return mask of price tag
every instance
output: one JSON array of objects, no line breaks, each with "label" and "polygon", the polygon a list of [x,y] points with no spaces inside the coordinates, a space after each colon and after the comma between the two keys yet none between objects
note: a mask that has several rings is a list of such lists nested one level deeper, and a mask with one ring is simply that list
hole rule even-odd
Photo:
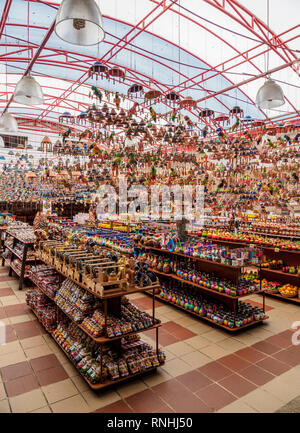
[{"label": "price tag", "polygon": [[250,248],[254,248],[254,244],[250,244]]},{"label": "price tag", "polygon": [[275,248],[274,250],[275,252],[279,252],[279,248]]}]

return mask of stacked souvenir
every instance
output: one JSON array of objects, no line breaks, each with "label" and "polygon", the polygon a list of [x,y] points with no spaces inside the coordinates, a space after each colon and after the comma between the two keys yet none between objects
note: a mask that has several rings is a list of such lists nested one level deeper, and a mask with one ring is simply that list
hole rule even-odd
[{"label": "stacked souvenir", "polygon": [[197,292],[190,289],[183,289],[179,287],[174,288],[170,288],[166,285],[162,285],[160,295],[160,297],[187,310],[195,313],[202,317],[206,317],[221,325],[231,328],[238,328],[254,321],[260,320],[265,317],[263,310],[257,307],[253,307],[251,304],[240,301],[238,307],[235,318],[233,312],[224,305],[207,297],[202,297]]},{"label": "stacked souvenir", "polygon": [[57,317],[55,305],[43,294],[43,292],[37,289],[26,290],[26,302],[36,313],[39,319],[39,320],[48,332],[52,332],[57,326]]},{"label": "stacked souvenir", "polygon": [[29,273],[29,278],[39,287],[51,298],[54,298],[57,291],[58,291],[60,284],[60,277],[54,268],[44,264],[39,264],[41,265],[31,266]]},{"label": "stacked souvenir", "polygon": [[141,372],[153,367],[158,367],[160,363],[164,362],[165,356],[163,352],[159,351],[159,359],[152,347],[146,343],[139,341],[139,344],[129,349],[123,350],[119,354],[108,344],[103,345],[100,351],[100,345],[97,344],[81,330],[72,323],[68,325],[63,325],[59,324],[53,335],[58,344],[66,351],[72,361],[83,376],[90,382],[94,384],[105,381],[106,378],[114,380]]},{"label": "stacked souvenir", "polygon": [[69,316],[76,322],[80,322],[92,311],[101,305],[101,301],[93,295],[80,287],[70,280],[66,279],[62,284],[60,288],[56,293],[54,300],[57,305]]},{"label": "stacked souvenir", "polygon": [[[148,328],[149,327],[153,326],[153,322],[152,318],[148,313],[142,312],[126,298],[123,297],[121,307],[121,317],[119,318],[111,315],[107,315],[107,320],[105,321],[105,316],[102,310],[95,310],[92,316],[84,319],[81,324],[82,327],[86,329],[89,333],[95,337],[98,337],[105,334],[105,324],[106,323],[106,334],[108,338],[116,337]],[[157,319],[154,323],[158,323]]]}]

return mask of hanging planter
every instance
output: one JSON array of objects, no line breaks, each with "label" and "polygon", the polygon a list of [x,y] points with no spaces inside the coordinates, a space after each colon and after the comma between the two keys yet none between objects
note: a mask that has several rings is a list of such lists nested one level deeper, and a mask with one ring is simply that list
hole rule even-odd
[{"label": "hanging planter", "polygon": [[180,107],[183,108],[196,108],[197,104],[197,103],[192,97],[188,96],[187,96],[179,102]]},{"label": "hanging planter", "polygon": [[100,76],[102,80],[105,77],[107,77],[107,72],[109,68],[100,62],[98,61],[94,63],[94,65],[89,68],[89,77],[94,78],[95,75],[97,81],[99,76]]},{"label": "hanging planter", "polygon": [[108,73],[109,76],[113,78],[113,83],[115,83],[115,79],[117,78],[120,82],[121,80],[124,81],[125,79],[125,72],[121,69],[117,67],[112,67],[114,68],[109,69],[107,73]]}]

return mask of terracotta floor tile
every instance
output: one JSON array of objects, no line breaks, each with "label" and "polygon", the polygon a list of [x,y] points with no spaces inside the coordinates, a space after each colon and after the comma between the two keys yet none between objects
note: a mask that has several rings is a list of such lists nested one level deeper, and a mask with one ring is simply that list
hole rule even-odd
[{"label": "terracotta floor tile", "polygon": [[201,389],[202,388],[207,386],[213,383],[210,379],[201,373],[197,370],[194,370],[177,377],[177,380],[187,387],[188,388],[193,392],[195,392]]},{"label": "terracotta floor tile", "polygon": [[253,362],[257,362],[266,357],[266,354],[257,350],[252,347],[247,347],[245,348],[240,350],[234,353],[236,355],[242,358],[251,363]]},{"label": "terracotta floor tile", "polygon": [[256,385],[236,374],[234,374],[230,376],[220,381],[219,380],[219,384],[238,397],[241,397],[256,389],[257,387]]},{"label": "terracotta floor tile", "polygon": [[214,381],[218,381],[232,374],[232,371],[228,369],[228,368],[216,361],[214,361],[210,363],[199,368],[198,371],[206,376],[210,379]]},{"label": "terracotta floor tile", "polygon": [[259,342],[252,345],[253,348],[269,355],[271,355],[281,350],[281,347],[275,345],[268,342],[269,341],[264,340],[264,341]]},{"label": "terracotta floor tile", "polygon": [[167,346],[171,344],[179,342],[180,340],[177,338],[168,333],[160,331],[159,334],[159,343],[163,346]]},{"label": "terracotta floor tile", "polygon": [[68,376],[66,372],[62,366],[57,366],[41,370],[36,373],[39,382],[41,386],[45,386],[68,379]]},{"label": "terracotta floor tile", "polygon": [[226,406],[236,400],[236,397],[217,384],[213,384],[199,390],[196,394],[203,402],[209,407],[213,410],[218,410]]},{"label": "terracotta floor tile", "polygon": [[185,413],[190,412],[195,413],[200,412],[204,413],[212,410],[191,391],[185,387],[182,383],[175,379],[171,379],[170,381],[167,381],[152,388],[156,394],[170,405],[175,412],[180,412]]},{"label": "terracotta floor tile", "polygon": [[39,384],[36,378],[33,374],[32,374],[25,376],[14,379],[7,382],[5,382],[5,386],[8,397],[11,397],[25,393],[33,390],[39,388]]},{"label": "terracotta floor tile", "polygon": [[271,337],[270,337],[267,339],[265,341],[270,343],[281,348],[287,348],[292,346],[292,342],[291,339],[285,338],[279,335],[275,335]]},{"label": "terracotta floor tile", "polygon": [[286,340],[291,343],[292,336],[295,331],[293,330],[287,329],[289,330],[286,330],[278,334],[277,335],[277,336]]},{"label": "terracotta floor tile", "polygon": [[94,412],[99,413],[132,413],[133,411],[126,403],[125,401],[121,400],[120,401],[113,403],[102,408]]},{"label": "terracotta floor tile", "polygon": [[15,280],[16,282],[16,278],[15,277],[11,277],[7,275],[1,275],[0,278],[0,282],[3,282]]},{"label": "terracotta floor tile", "polygon": [[280,375],[287,371],[292,367],[287,364],[282,362],[272,357],[268,357],[258,362],[256,365],[273,374],[276,376]]},{"label": "terracotta floor tile", "polygon": [[261,386],[273,379],[274,379],[275,376],[268,372],[262,369],[256,365],[252,365],[241,371],[238,373],[246,379],[254,383],[259,386]]},{"label": "terracotta floor tile", "polygon": [[31,321],[27,322],[24,322],[13,325],[13,327],[16,332],[19,339],[22,339],[36,336],[41,334],[41,332],[38,324],[37,321]]},{"label": "terracotta floor tile", "polygon": [[166,405],[164,401],[154,392],[149,389],[138,393],[125,399],[125,402],[132,408],[134,412],[141,413],[150,413],[157,412],[162,410],[165,412],[171,412],[170,408]]},{"label": "terracotta floor tile", "polygon": [[22,362],[5,367],[1,368],[1,372],[2,378],[4,382],[12,380],[21,377],[29,375],[33,373],[32,369],[30,365],[27,361],[23,361],[25,362]]},{"label": "terracotta floor tile", "polygon": [[300,350],[298,346],[294,347],[292,347],[281,351],[272,355],[272,357],[289,365],[293,367],[299,365],[300,363]]},{"label": "terracotta floor tile", "polygon": [[219,359],[218,362],[230,369],[234,371],[239,371],[249,366],[250,364],[249,362],[244,359],[239,357],[234,354],[232,354],[225,357]]},{"label": "terracotta floor tile", "polygon": [[14,291],[10,288],[9,287],[5,288],[0,288],[0,297],[9,296],[10,296],[14,295]]},{"label": "terracotta floor tile", "polygon": [[17,305],[13,305],[5,306],[4,309],[7,317],[11,317],[19,315],[23,315],[27,313],[28,311],[28,306],[27,308],[26,304],[15,304]]},{"label": "terracotta floor tile", "polygon": [[52,355],[47,355],[33,359],[30,360],[30,363],[34,371],[37,372],[48,369],[52,367],[58,367],[61,365],[57,358],[54,354],[50,354]]},{"label": "terracotta floor tile", "polygon": [[196,334],[190,330],[186,329],[182,327],[182,329],[180,329],[172,333],[173,337],[174,336],[180,340],[185,340],[193,337],[197,335],[198,334]]}]

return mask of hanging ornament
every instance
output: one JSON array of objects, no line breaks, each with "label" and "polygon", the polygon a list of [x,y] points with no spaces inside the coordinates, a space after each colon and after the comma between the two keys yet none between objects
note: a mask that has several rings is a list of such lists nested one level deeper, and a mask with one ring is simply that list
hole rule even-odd
[{"label": "hanging ornament", "polygon": [[107,76],[108,67],[106,66],[102,63],[98,61],[94,63],[94,65],[89,68],[89,77],[94,78],[94,74],[96,76],[96,80],[98,80],[99,75],[101,78],[102,79]]},{"label": "hanging ornament", "polygon": [[214,117],[214,110],[209,109],[205,109],[200,112],[200,117],[204,118],[213,119]]},{"label": "hanging ornament", "polygon": [[234,117],[241,118],[242,117],[244,113],[242,109],[238,106],[234,106],[230,111],[229,109],[229,115],[230,117]]},{"label": "hanging ornament", "polygon": [[145,102],[149,102],[153,104],[158,103],[159,101],[160,95],[161,97],[161,92],[158,90],[149,90],[149,91],[145,93],[144,98],[145,98]]},{"label": "hanging ornament", "polygon": [[116,106],[116,107],[119,111],[120,108],[121,98],[120,99],[119,94],[117,91],[114,99],[114,102]]},{"label": "hanging ornament", "polygon": [[224,114],[221,114],[219,115],[215,118],[215,121],[224,125],[226,121],[228,125],[229,116]]},{"label": "hanging ornament", "polygon": [[172,91],[166,95],[166,101],[172,103],[170,104],[174,106],[179,102],[180,98],[178,94],[177,94],[173,91]]},{"label": "hanging ornament", "polygon": [[128,90],[128,96],[135,96],[135,97],[139,95],[140,96],[142,96],[142,94],[144,91],[142,86],[138,84],[133,84]]},{"label": "hanging ornament", "polygon": [[187,96],[183,98],[185,99],[180,100],[179,104],[181,108],[196,108],[197,104],[197,103],[192,97],[188,96]]},{"label": "hanging ornament", "polygon": [[70,123],[72,124],[76,121],[75,120],[74,116],[70,115],[72,114],[68,112],[65,112],[61,115],[60,115],[58,119],[60,123],[68,123],[66,124]]},{"label": "hanging ornament", "polygon": [[113,78],[113,82],[115,85],[115,78],[119,79],[120,82],[121,80],[125,81],[125,72],[121,69],[117,67],[114,67],[108,70],[108,75]]}]

